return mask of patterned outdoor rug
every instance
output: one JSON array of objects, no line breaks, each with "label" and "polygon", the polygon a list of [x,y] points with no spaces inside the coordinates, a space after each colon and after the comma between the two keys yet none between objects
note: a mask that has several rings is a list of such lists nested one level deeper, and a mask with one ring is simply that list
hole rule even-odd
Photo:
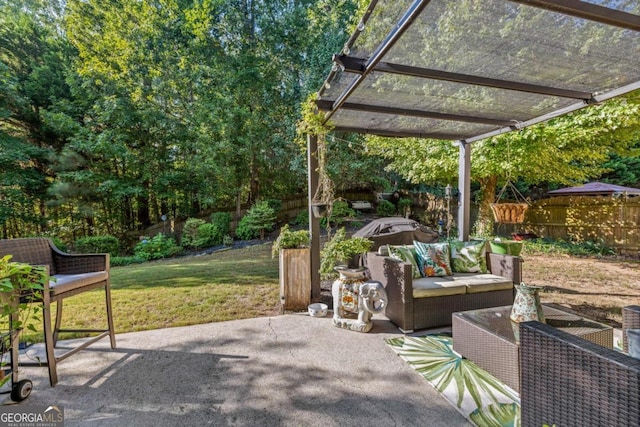
[{"label": "patterned outdoor rug", "polygon": [[471,362],[453,351],[451,337],[446,335],[429,335],[422,337],[400,337],[386,340],[387,344],[414,369],[418,372],[452,404],[468,420],[478,426],[520,426],[520,402],[517,394],[494,377]]}]

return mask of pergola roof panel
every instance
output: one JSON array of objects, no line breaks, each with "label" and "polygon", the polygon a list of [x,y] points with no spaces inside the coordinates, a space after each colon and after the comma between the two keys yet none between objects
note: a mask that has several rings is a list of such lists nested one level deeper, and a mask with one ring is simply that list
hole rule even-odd
[{"label": "pergola roof panel", "polygon": [[[401,136],[412,135],[422,132],[422,138],[453,139],[459,134],[471,136],[479,132],[486,132],[499,129],[499,126],[448,120],[444,120],[407,116],[396,114],[367,113],[365,116],[358,111],[342,109],[331,119],[336,127],[344,130],[352,128],[359,129],[367,129],[368,133],[380,135],[390,135]],[[428,132],[421,131],[428,128]]]},{"label": "pergola roof panel", "polygon": [[[591,91],[596,84],[606,90],[634,81],[637,76],[637,64],[640,60],[640,33],[625,29],[549,11],[500,0],[471,1],[464,0],[459,2],[435,1],[430,4],[385,56],[384,60],[419,67],[547,86],[552,86],[561,80],[564,88],[581,91]],[[471,8],[465,13],[458,11],[466,7]]]},{"label": "pergola roof panel", "polygon": [[495,88],[444,81],[435,81],[425,84],[424,79],[413,77],[378,73],[374,73],[350,96],[349,102],[362,104],[381,105],[400,108],[418,109],[443,113],[453,113],[463,115],[477,115],[483,117],[516,122],[525,120],[575,103],[574,99],[546,96]]},{"label": "pergola roof panel", "polygon": [[468,140],[476,140],[494,134],[485,132],[501,121],[530,124],[547,119],[640,87],[640,2],[628,0],[606,0],[585,2],[576,0],[424,0],[406,1],[383,0],[372,2],[361,24],[336,60],[334,68],[320,94],[320,108],[327,111],[327,119],[339,128],[365,132],[389,126],[384,132],[403,134],[413,129],[415,136],[431,134]]}]

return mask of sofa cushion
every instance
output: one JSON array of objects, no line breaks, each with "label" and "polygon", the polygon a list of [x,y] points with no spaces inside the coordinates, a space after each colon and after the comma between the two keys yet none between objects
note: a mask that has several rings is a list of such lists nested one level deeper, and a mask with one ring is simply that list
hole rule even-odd
[{"label": "sofa cushion", "polygon": [[486,241],[451,241],[451,265],[454,273],[487,273],[486,254]]},{"label": "sofa cushion", "polygon": [[386,245],[388,255],[392,258],[403,262],[411,264],[412,268],[412,275],[413,279],[422,277],[420,271],[419,267],[417,263],[417,257],[414,245]]},{"label": "sofa cushion", "polygon": [[511,289],[513,288],[513,284],[510,279],[501,276],[490,274],[460,273],[455,273],[452,277],[455,283],[464,284],[467,288],[467,293],[476,293],[500,290]]},{"label": "sofa cushion", "polygon": [[96,283],[108,280],[109,274],[105,271],[101,271],[97,272],[90,272],[81,274],[59,275],[52,276],[56,279],[50,282],[50,287],[51,291],[54,295],[70,291],[77,288]]},{"label": "sofa cushion", "polygon": [[453,276],[449,276],[445,277],[426,277],[413,280],[413,297],[418,298],[433,297],[455,295],[467,293],[467,289],[464,283],[459,283],[453,280]]},{"label": "sofa cushion", "polygon": [[420,273],[425,277],[440,276],[438,277],[448,276],[452,274],[450,263],[450,246],[448,242],[438,243],[425,243],[414,241],[414,244],[418,258],[418,265],[420,269]]}]

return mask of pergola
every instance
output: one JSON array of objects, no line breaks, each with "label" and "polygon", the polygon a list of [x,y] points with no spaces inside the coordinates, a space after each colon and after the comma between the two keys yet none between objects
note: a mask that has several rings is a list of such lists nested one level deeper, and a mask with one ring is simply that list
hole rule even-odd
[{"label": "pergola", "polygon": [[[395,137],[413,137],[450,140],[459,147],[459,186],[458,227],[461,239],[468,240],[470,225],[470,172],[471,144],[476,141],[544,121],[640,88],[640,2],[629,0],[378,0],[373,0],[341,52],[334,55],[331,70],[318,94],[317,107],[335,130]],[[319,297],[319,221],[310,214],[310,230],[312,238],[312,297]],[[318,185],[316,150],[317,138],[310,134],[308,142],[309,184],[309,205]]]}]

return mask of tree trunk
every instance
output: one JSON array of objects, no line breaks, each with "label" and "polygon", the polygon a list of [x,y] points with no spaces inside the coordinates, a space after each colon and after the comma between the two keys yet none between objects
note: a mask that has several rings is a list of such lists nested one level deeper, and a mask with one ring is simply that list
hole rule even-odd
[{"label": "tree trunk", "polygon": [[474,235],[488,237],[493,235],[493,216],[491,208],[491,204],[494,202],[497,186],[497,176],[494,176],[478,179],[481,186],[481,197],[479,202],[478,217],[474,226],[475,230]]}]

